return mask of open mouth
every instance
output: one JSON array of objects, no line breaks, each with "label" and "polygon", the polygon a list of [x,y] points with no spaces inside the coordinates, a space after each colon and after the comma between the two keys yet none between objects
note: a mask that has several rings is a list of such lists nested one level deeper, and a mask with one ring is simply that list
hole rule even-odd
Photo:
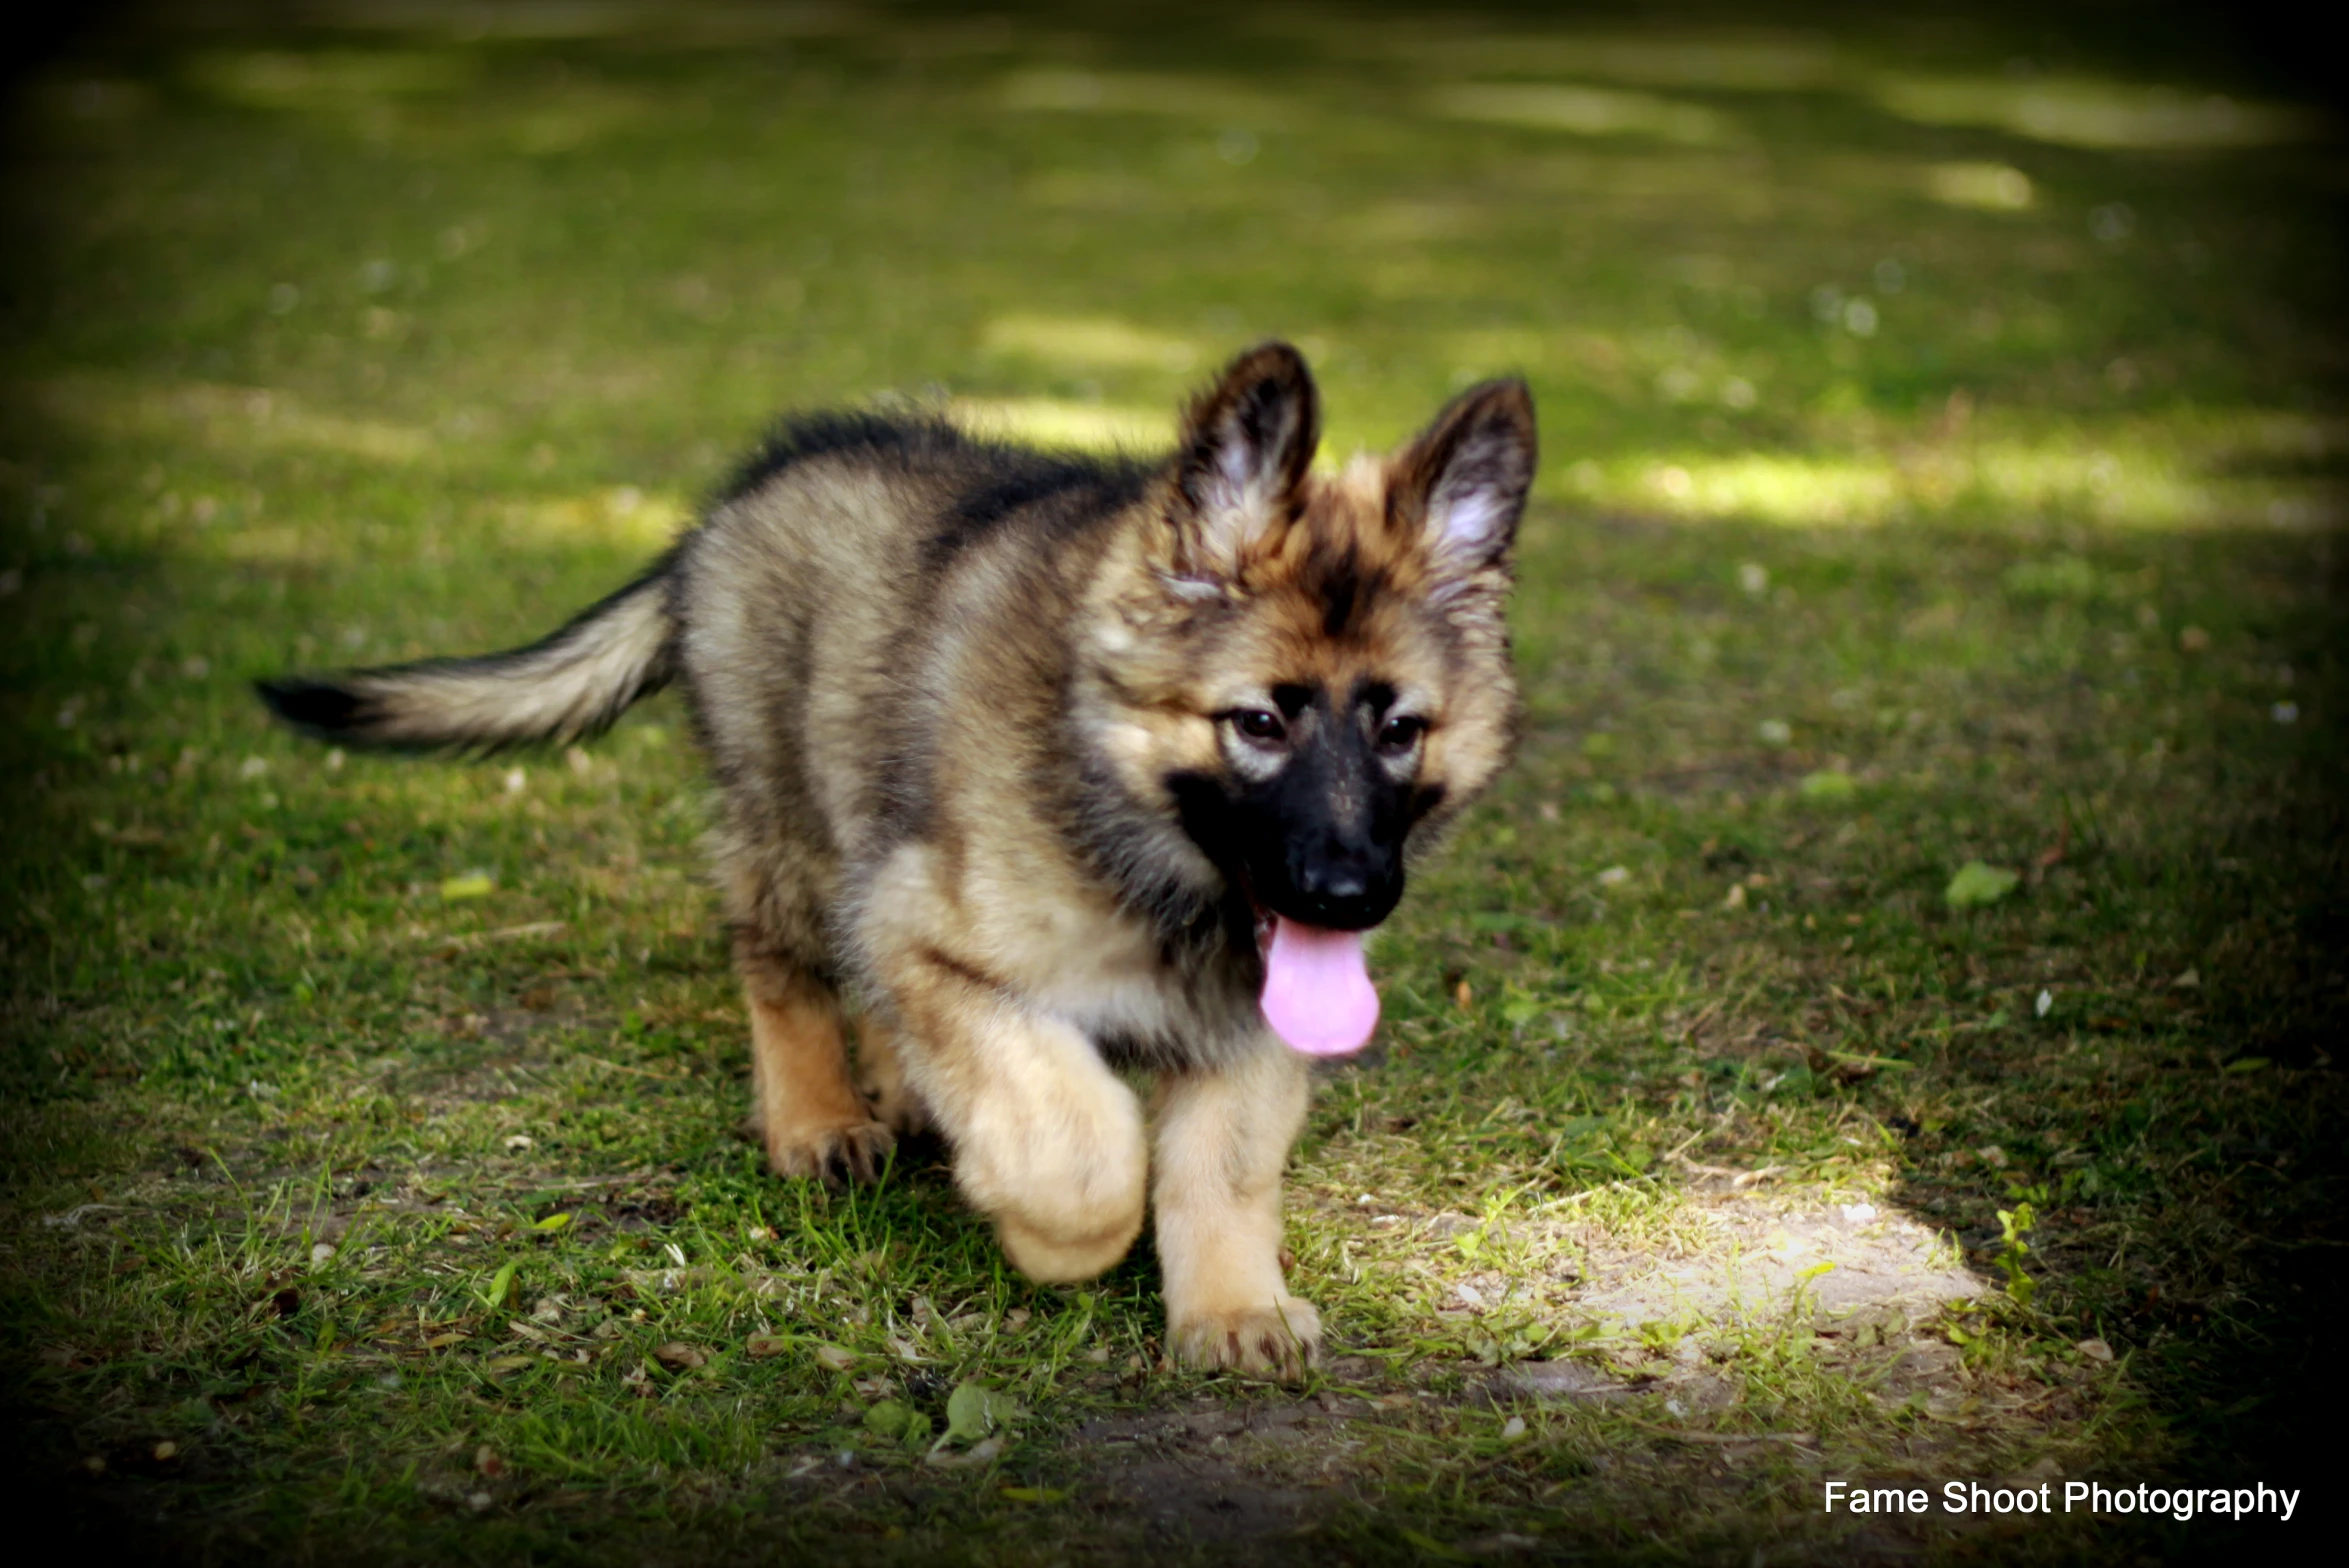
[{"label": "open mouth", "polygon": [[1264,981],[1259,1003],[1267,1024],[1291,1048],[1311,1056],[1345,1056],[1360,1050],[1369,1040],[1379,1018],[1380,999],[1368,975],[1364,951],[1365,931],[1311,927],[1256,905],[1257,934],[1264,961]]}]

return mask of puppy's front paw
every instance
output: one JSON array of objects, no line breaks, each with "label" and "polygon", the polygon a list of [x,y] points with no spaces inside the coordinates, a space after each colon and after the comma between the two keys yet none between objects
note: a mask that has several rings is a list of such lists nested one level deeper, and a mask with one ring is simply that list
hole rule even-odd
[{"label": "puppy's front paw", "polygon": [[892,1130],[876,1121],[866,1119],[853,1122],[800,1124],[767,1131],[764,1137],[769,1166],[776,1174],[789,1178],[815,1178],[836,1186],[847,1180],[873,1182],[896,1144]]},{"label": "puppy's front paw", "polygon": [[1202,1370],[1231,1369],[1254,1375],[1296,1380],[1320,1359],[1321,1327],[1317,1309],[1308,1301],[1284,1294],[1266,1305],[1187,1314],[1169,1321],[1169,1339],[1177,1359],[1185,1365]]},{"label": "puppy's front paw", "polygon": [[1119,1262],[1130,1248],[1139,1227],[1139,1217],[1090,1233],[1055,1233],[1037,1227],[1009,1214],[996,1215],[997,1237],[1008,1259],[1025,1275],[1042,1283],[1075,1283],[1094,1278]]}]

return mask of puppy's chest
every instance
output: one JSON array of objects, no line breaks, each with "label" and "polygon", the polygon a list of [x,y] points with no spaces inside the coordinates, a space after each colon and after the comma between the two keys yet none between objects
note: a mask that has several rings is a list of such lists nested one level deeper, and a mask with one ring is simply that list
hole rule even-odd
[{"label": "puppy's chest", "polygon": [[1097,923],[1061,948],[1059,959],[1032,976],[1035,1004],[1082,1030],[1113,1065],[1165,1069],[1207,1064],[1231,1055],[1262,1027],[1249,972],[1219,938],[1169,943],[1143,921],[1128,917]]}]

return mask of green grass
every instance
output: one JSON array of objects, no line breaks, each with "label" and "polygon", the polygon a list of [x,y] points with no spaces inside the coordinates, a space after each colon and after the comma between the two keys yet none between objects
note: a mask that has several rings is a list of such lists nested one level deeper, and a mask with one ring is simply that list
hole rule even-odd
[{"label": "green grass", "polygon": [[[2340,1389],[2322,1342],[2340,1296],[2344,904],[2337,147],[2332,130],[2201,34],[2029,20],[1797,33],[1334,18],[1132,23],[802,11],[575,38],[151,23],[85,40],[9,100],[0,464],[1,969],[0,1342],[13,1475],[87,1538],[215,1559],[639,1561],[791,1557],[849,1538],[892,1561],[1580,1553],[1613,1559],[2122,1558],[2201,1550],[2217,1536],[2139,1521],[1858,1520],[1819,1511],[1822,1479],[2308,1483]],[[1220,356],[1273,332],[1303,342],[1322,376],[1336,451],[1395,440],[1467,377],[1520,370],[1540,399],[1545,450],[1515,612],[1528,713],[1519,763],[1380,939],[1382,1058],[1329,1079],[1291,1173],[1295,1277],[1332,1328],[1332,1364],[1302,1395],[1162,1367],[1155,1269],[1140,1256],[1082,1292],[1012,1276],[928,1150],[856,1194],[775,1182],[743,1138],[745,1032],[694,846],[706,812],[680,711],[658,700],[589,751],[445,766],[330,755],[268,729],[243,683],[280,669],[494,647],[532,636],[625,578],[781,407],[909,396],[1057,440],[1148,439]],[[1022,1406],[1002,1445],[950,1466],[865,1421],[892,1400],[934,1423],[967,1380]],[[2016,874],[1994,902],[1958,908],[1944,894],[1969,861]]]}]

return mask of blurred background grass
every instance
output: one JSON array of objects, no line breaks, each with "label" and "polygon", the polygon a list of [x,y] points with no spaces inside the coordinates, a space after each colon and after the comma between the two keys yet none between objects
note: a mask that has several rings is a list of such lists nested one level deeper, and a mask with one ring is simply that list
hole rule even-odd
[{"label": "blurred background grass", "polygon": [[[1795,1160],[1946,1222],[1989,1279],[1994,1206],[2042,1191],[2046,1313],[2001,1368],[2100,1334],[2145,1358],[2059,1422],[1983,1452],[2203,1464],[2288,1450],[2322,1401],[2315,1304],[2336,1294],[2331,1053],[2340,977],[2341,130],[2318,56],[2270,15],[2115,7],[1680,12],[1076,9],[531,4],[125,8],[67,34],[11,81],[0,211],[0,757],[10,1205],[30,1237],[7,1269],[7,1347],[64,1453],[166,1431],[262,1353],[313,1369],[431,1271],[312,1287],[298,1355],[252,1302],[282,1236],[202,1261],[181,1149],[254,1185],[414,1162],[469,1198],[614,1169],[679,1171],[701,1226],[861,1256],[868,1222],[921,1253],[929,1292],[1009,1290],[937,1181],[852,1214],[783,1202],[732,1138],[740,1033],[691,850],[700,817],[674,709],[656,705],[594,756],[439,769],[326,759],[265,731],[243,688],[253,674],[494,646],[533,635],[636,568],[782,407],[908,399],[1051,443],[1149,446],[1208,368],[1262,335],[1298,340],[1325,383],[1332,455],[1396,440],[1466,380],[1513,370],[1534,384],[1545,444],[1516,620],[1530,706],[1525,761],[1381,948],[1397,1060],[1332,1092],[1300,1163],[1307,1284],[1378,1345],[1466,1345],[1429,1307],[1342,1264],[1357,1186],[1436,1212],[1606,1184],[1674,1146],[1721,1163]],[[401,1484],[476,1407],[419,1379],[396,1440],[351,1395],[258,1420],[204,1476],[237,1519],[269,1475],[301,1478],[252,1540],[327,1549]],[[764,1441],[737,1401],[703,1453],[546,1390],[499,1418],[617,1446],[578,1474],[611,1489],[679,1464],[708,1486]],[[178,1262],[135,1273],[32,1218],[138,1192],[183,1232]],[[543,1034],[621,1061],[620,1076],[479,1089]],[[1977,856],[2032,871],[2027,896],[1969,923],[1941,908],[1949,871]],[[819,1444],[840,1390],[798,1369],[761,1388],[776,1430]],[[1496,1469],[1463,1494],[1432,1458],[1420,1506],[1492,1523],[1536,1484]],[[1913,1056],[1913,1073],[1846,1085],[1782,1059],[1791,1041]],[[1769,1539],[1807,1506],[1789,1481],[1742,1524],[1685,1528],[1688,1550]],[[1121,1359],[1151,1332],[1146,1263],[1103,1287]],[[1824,1405],[1756,1373],[1755,1419],[1821,1423]],[[1068,1351],[1093,1316],[1032,1302]]]}]

